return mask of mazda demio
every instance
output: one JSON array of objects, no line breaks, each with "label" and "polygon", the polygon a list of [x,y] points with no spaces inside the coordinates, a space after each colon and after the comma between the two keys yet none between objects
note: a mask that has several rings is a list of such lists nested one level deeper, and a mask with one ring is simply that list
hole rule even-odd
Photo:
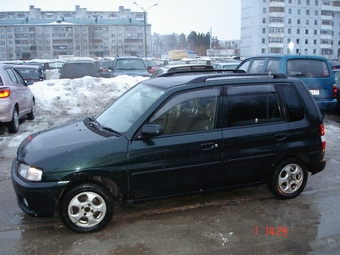
[{"label": "mazda demio", "polygon": [[113,216],[114,209],[119,203],[196,193],[233,187],[266,184],[270,192],[280,198],[288,199],[298,196],[305,188],[309,173],[315,174],[325,169],[325,130],[321,113],[306,86],[300,81],[282,74],[260,74],[226,73],[220,74],[202,73],[149,79],[138,83],[96,116],[72,122],[30,135],[21,142],[12,165],[12,179],[19,207],[25,212],[34,216],[59,216],[64,224],[73,231],[84,233],[98,231],[107,225]]}]

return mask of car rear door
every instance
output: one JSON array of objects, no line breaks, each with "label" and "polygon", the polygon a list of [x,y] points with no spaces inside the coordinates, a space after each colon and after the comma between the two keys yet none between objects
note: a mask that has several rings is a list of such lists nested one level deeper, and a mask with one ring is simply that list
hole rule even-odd
[{"label": "car rear door", "polygon": [[31,95],[28,90],[27,86],[24,80],[20,74],[15,69],[11,68],[6,68],[5,70],[9,77],[12,83],[11,90],[14,94],[15,99],[16,101],[19,105],[19,117],[20,117],[26,114],[31,110],[31,106],[32,102],[30,97]]},{"label": "car rear door", "polygon": [[147,139],[136,139],[132,141],[129,147],[129,168],[128,172],[130,184],[130,196],[135,199],[150,197],[164,196],[183,193],[194,192],[220,187],[221,161],[222,157],[221,136],[222,138],[221,130],[218,126],[218,113],[217,109],[221,100],[220,96],[221,92],[219,88],[188,91],[177,95],[168,100],[145,124],[161,125],[163,129],[163,134],[159,136]]},{"label": "car rear door", "polygon": [[231,86],[225,86],[224,106],[226,119],[222,133],[223,145],[223,161],[222,179],[225,186],[230,186],[255,183],[264,178],[268,173],[273,163],[280,153],[285,150],[285,146],[290,137],[289,126],[282,116],[281,108],[278,94],[273,84],[262,84],[249,86],[245,85]]}]

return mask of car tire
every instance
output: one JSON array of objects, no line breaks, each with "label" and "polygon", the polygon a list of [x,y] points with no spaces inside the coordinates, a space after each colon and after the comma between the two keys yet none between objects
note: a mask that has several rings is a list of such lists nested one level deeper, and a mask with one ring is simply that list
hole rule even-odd
[{"label": "car tire", "polygon": [[36,102],[32,101],[32,105],[30,113],[27,114],[27,119],[30,120],[34,120],[35,118],[35,112],[36,114],[35,109],[35,103]]},{"label": "car tire", "polygon": [[271,192],[278,197],[286,199],[293,198],[297,197],[304,189],[306,185],[308,178],[308,173],[307,169],[302,161],[296,158],[289,158],[280,163],[275,169],[271,177],[267,182],[267,186],[270,192]]},{"label": "car tire", "polygon": [[15,108],[13,111],[12,115],[12,119],[11,121],[7,123],[8,132],[11,133],[17,133],[19,130],[19,119],[18,110]]},{"label": "car tire", "polygon": [[61,200],[59,211],[61,219],[65,226],[74,231],[81,233],[88,233],[98,231],[107,225],[113,216],[114,206],[113,198],[110,192],[102,186],[92,183],[86,183],[74,187],[65,193]]}]

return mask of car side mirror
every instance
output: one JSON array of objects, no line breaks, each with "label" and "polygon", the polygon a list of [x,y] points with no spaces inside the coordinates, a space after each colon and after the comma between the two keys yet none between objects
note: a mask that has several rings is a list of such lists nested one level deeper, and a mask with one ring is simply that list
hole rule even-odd
[{"label": "car side mirror", "polygon": [[34,84],[33,80],[29,79],[27,80],[26,81],[26,85],[33,85]]},{"label": "car side mirror", "polygon": [[154,125],[144,125],[142,128],[142,137],[147,138],[155,137],[163,134],[163,129],[161,125],[156,124]]}]

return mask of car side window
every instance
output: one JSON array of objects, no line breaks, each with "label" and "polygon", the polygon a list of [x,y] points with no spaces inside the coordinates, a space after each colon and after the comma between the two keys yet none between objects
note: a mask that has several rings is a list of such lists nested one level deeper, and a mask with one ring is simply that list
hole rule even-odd
[{"label": "car side window", "polygon": [[176,95],[163,105],[150,119],[149,124],[158,124],[162,126],[164,134],[172,134],[190,132],[208,130],[215,128],[217,112],[217,104],[220,93],[220,89],[209,89],[207,90],[190,91]]},{"label": "car side window", "polygon": [[260,73],[262,72],[265,60],[266,59],[254,59],[251,64],[249,69],[248,73]]},{"label": "car side window", "polygon": [[278,97],[275,91],[273,86],[239,86],[229,88],[227,97],[225,98],[226,100],[227,111],[226,124],[227,127],[232,127],[253,125],[257,125],[263,123],[268,123],[282,121],[281,113],[280,112],[278,102]]},{"label": "car side window", "polygon": [[267,63],[267,65],[265,70],[266,74],[268,72],[278,72],[279,70],[279,60],[275,59],[269,59]]},{"label": "car side window", "polygon": [[18,71],[17,70],[13,70],[16,74],[17,82],[22,85],[26,86],[26,82],[25,81]]},{"label": "car side window", "polygon": [[7,67],[6,72],[8,75],[10,79],[13,83],[19,83],[17,77],[14,72],[11,68],[8,68]]}]

